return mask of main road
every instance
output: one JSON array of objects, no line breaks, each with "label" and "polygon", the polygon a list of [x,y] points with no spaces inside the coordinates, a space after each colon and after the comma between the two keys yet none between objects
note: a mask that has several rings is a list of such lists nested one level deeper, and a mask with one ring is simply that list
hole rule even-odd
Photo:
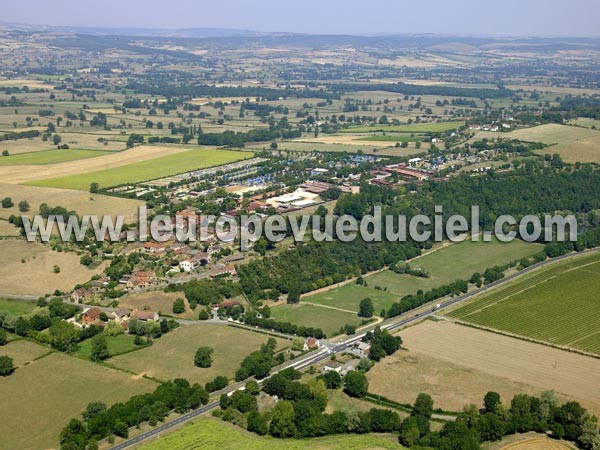
[{"label": "main road", "polygon": [[[417,313],[409,312],[378,324],[383,329],[394,331],[433,315],[445,309],[521,277],[541,267],[566,259],[586,254],[598,252],[600,248],[573,254],[568,254],[538,263],[495,282],[477,289],[473,291],[447,300],[426,309],[421,308]],[[278,367],[273,370],[273,374],[290,367],[300,370],[328,359],[333,354],[346,352],[353,344],[365,337],[366,332],[354,335],[344,341],[336,343],[326,340],[320,350],[298,358],[289,363]],[[216,401],[208,404],[152,429],[112,447],[112,450],[123,450],[153,437],[157,437],[175,427],[220,407],[220,402]],[[238,383],[227,388],[227,393],[242,389],[243,383]],[[265,380],[258,380],[260,386]]]}]

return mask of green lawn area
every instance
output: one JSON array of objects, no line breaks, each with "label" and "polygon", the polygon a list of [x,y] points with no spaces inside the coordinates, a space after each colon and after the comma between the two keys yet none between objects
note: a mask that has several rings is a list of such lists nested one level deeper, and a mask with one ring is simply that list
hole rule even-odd
[{"label": "green lawn area", "polygon": [[171,155],[156,158],[115,168],[69,176],[30,182],[29,185],[84,190],[88,190],[91,183],[98,182],[102,188],[130,183],[137,183],[178,174],[199,169],[217,166],[252,157],[254,153],[228,150],[222,150],[211,148],[199,148]]},{"label": "green lawn area", "polygon": [[408,143],[415,142],[419,142],[424,139],[420,136],[393,135],[373,135],[371,136],[365,136],[355,140],[360,141],[370,141],[393,142],[398,142],[402,143],[404,142]]},{"label": "green lawn area", "polygon": [[201,419],[184,427],[154,442],[142,446],[139,450],[189,450],[212,449],[261,450],[304,450],[308,448],[318,450],[351,450],[374,449],[400,449],[405,448],[397,444],[397,436],[373,435],[339,435],[297,440],[299,439],[288,439],[282,440],[269,437],[261,437],[253,433],[249,433],[242,429],[216,419]]},{"label": "green lawn area", "polygon": [[302,297],[301,303],[307,302],[339,308],[351,311],[358,311],[358,303],[364,298],[368,297],[372,299],[375,307],[375,314],[379,314],[382,309],[387,309],[404,295],[416,293],[420,289],[424,291],[447,284],[458,279],[468,279],[476,272],[482,272],[491,267],[518,260],[541,251],[542,247],[538,244],[532,244],[517,240],[507,243],[502,243],[496,240],[489,242],[474,242],[469,240],[447,246],[410,262],[410,267],[424,269],[431,277],[423,278],[409,275],[399,274],[387,270],[365,277],[367,287],[354,284],[349,284],[310,296]]},{"label": "green lawn area", "polygon": [[0,166],[23,165],[42,165],[60,163],[76,160],[101,156],[112,152],[95,150],[65,149],[54,149],[36,152],[32,152],[17,154],[6,157],[0,157]]},{"label": "green lawn area", "polygon": [[344,130],[340,130],[340,132],[349,133],[364,133],[381,131],[390,132],[415,133],[430,133],[450,131],[451,130],[456,129],[464,125],[464,122],[457,121],[455,122],[428,123],[397,125],[380,125],[356,127],[352,127]]},{"label": "green lawn area", "polygon": [[556,263],[533,272],[507,285],[496,289],[488,294],[479,296],[473,301],[449,313],[448,316],[472,323],[485,326],[552,343],[600,354],[600,286],[597,282],[600,278],[600,254],[592,254]]},{"label": "green lawn area", "polygon": [[[130,352],[134,350],[144,348],[144,347],[134,345],[134,336],[127,334],[123,334],[124,335],[106,337],[108,349],[111,356],[115,356]],[[88,339],[80,343],[76,353],[80,358],[89,359],[91,353],[92,339]]]},{"label": "green lawn area", "polygon": [[329,290],[329,291],[302,298],[301,302],[319,304],[344,309],[357,313],[359,309],[359,304],[361,300],[368,297],[373,301],[375,314],[379,314],[382,309],[388,309],[391,305],[399,300],[398,295],[388,292],[382,290],[374,289],[374,285],[362,286],[352,283],[340,287]]},{"label": "green lawn area", "polygon": [[271,317],[275,320],[303,326],[321,328],[327,336],[331,336],[346,324],[354,325],[358,325],[363,321],[356,314],[348,312],[307,304],[301,301],[300,304],[294,305],[284,304],[280,306],[275,306],[271,308]]},{"label": "green lawn area", "polygon": [[0,299],[0,311],[7,311],[13,315],[18,316],[26,314],[32,311],[36,307],[36,303],[32,301],[23,300],[7,299]]}]

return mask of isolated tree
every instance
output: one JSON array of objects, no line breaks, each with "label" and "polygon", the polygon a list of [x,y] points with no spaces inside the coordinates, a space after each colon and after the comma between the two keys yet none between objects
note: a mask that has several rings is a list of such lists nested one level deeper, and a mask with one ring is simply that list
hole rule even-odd
[{"label": "isolated tree", "polygon": [[183,299],[181,298],[177,298],[174,302],[172,308],[173,313],[178,314],[184,313],[185,311],[185,304]]},{"label": "isolated tree", "polygon": [[3,150],[2,155],[3,156],[9,156],[9,151],[7,150]]},{"label": "isolated tree", "polygon": [[15,369],[13,361],[13,359],[7,356],[0,356],[0,376],[7,376],[13,373]]},{"label": "isolated tree", "polygon": [[95,182],[92,182],[90,185],[89,193],[98,193],[100,187],[99,183]]},{"label": "isolated tree", "polygon": [[360,301],[359,310],[358,316],[365,318],[370,318],[373,316],[374,312],[374,308],[372,300],[370,298],[366,298]]},{"label": "isolated tree", "polygon": [[56,134],[54,135],[53,136],[53,141],[54,145],[59,145],[61,143],[62,139],[60,135]]},{"label": "isolated tree", "polygon": [[5,197],[1,202],[3,208],[10,208],[14,206],[14,204],[11,198],[9,197]]},{"label": "isolated tree", "polygon": [[19,202],[18,207],[20,212],[24,213],[30,210],[30,206],[28,202],[24,200],[24,201]]},{"label": "isolated tree", "polygon": [[213,349],[208,347],[199,347],[195,355],[194,362],[196,367],[205,368],[209,368],[212,364],[212,360],[211,356],[213,352]]},{"label": "isolated tree", "polygon": [[90,359],[93,361],[101,361],[107,359],[110,355],[108,349],[106,338],[103,334],[98,334],[92,339],[91,346],[91,350]]},{"label": "isolated tree", "polygon": [[368,390],[368,381],[365,375],[359,372],[355,371],[349,371],[344,380],[344,392],[353,397],[362,397],[367,394]]}]

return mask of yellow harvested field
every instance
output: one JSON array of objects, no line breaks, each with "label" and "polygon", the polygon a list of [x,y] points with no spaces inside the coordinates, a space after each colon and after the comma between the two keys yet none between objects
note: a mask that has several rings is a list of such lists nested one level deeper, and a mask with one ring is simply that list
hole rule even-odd
[{"label": "yellow harvested field", "polygon": [[11,141],[4,141],[0,143],[0,152],[8,150],[10,155],[14,155],[22,153],[27,153],[41,151],[51,150],[57,148],[50,142],[44,142],[39,138],[33,139],[23,139]]},{"label": "yellow harvested field", "polygon": [[131,149],[93,158],[72,161],[64,163],[39,166],[8,166],[0,167],[0,178],[3,182],[12,184],[23,183],[51,178],[55,178],[110,169],[148,160],[163,156],[171,155],[189,150],[189,148],[182,146],[139,146]]},{"label": "yellow harvested field", "polygon": [[[442,408],[456,410],[469,402],[481,406],[483,397],[488,390],[499,391],[508,401],[513,393],[524,392],[539,394],[543,391],[553,389],[563,399],[577,400],[596,414],[600,411],[600,359],[593,358],[449,322],[426,321],[418,325],[404,330],[399,333],[408,352],[401,352],[384,360],[369,372],[372,392],[381,394],[401,402],[414,401],[415,392],[429,392]],[[417,385],[406,387],[411,381]],[[411,391],[410,398],[406,398],[407,391]],[[407,357],[415,357],[411,362]]]},{"label": "yellow harvested field", "polygon": [[[0,420],[2,435],[0,442],[0,450],[33,450],[59,448],[59,440],[60,432],[71,419],[81,417],[82,412],[91,401],[100,401],[110,406],[116,402],[128,400],[131,396],[153,391],[158,386],[154,382],[103,366],[60,353],[55,352],[16,370],[12,375],[3,379],[0,383],[0,396],[3,408],[0,409]],[[46,347],[40,347],[46,352]]]},{"label": "yellow harvested field", "polygon": [[[93,275],[100,273],[105,266],[102,265],[94,269],[89,269],[80,264],[80,258],[77,254],[52,251],[49,247],[36,242],[32,243],[22,240],[0,240],[0,254],[3,258],[3,262],[0,266],[0,294],[7,294],[39,296],[53,293],[56,289],[66,291],[71,290],[75,285],[89,281]],[[54,265],[60,266],[60,273],[56,274],[53,270]]]},{"label": "yellow harvested field", "polygon": [[323,136],[315,138],[303,138],[295,139],[294,142],[316,143],[327,144],[334,144],[357,145],[381,148],[393,146],[393,143],[382,141],[361,141],[360,138],[364,138],[366,135],[335,135]]},{"label": "yellow harvested field", "polygon": [[5,220],[0,220],[0,237],[15,237],[20,235],[20,233],[19,229]]},{"label": "yellow harvested field", "polygon": [[21,79],[2,79],[0,82],[0,87],[18,87],[27,86],[31,89],[44,89],[53,90],[53,84],[47,84],[42,81],[35,80]]},{"label": "yellow harvested field", "polygon": [[539,151],[540,154],[550,153],[551,154],[558,153],[564,161],[571,163],[580,162],[587,162],[600,163],[600,131],[594,130],[588,128],[562,125],[556,124],[546,124],[530,128],[515,130],[508,133],[503,133],[481,132],[477,133],[476,139],[491,138],[498,138],[515,139],[530,142],[541,142],[550,146]]},{"label": "yellow harvested field", "polygon": [[[122,297],[119,301],[119,306],[130,309],[137,309],[142,310],[146,309],[157,312],[161,315],[171,316],[186,319],[194,319],[195,315],[189,306],[184,294],[180,292],[173,292],[167,293],[160,291],[151,291],[151,292],[132,294]],[[183,298],[186,306],[186,311],[181,314],[174,314],[172,308],[173,302],[178,298]]]},{"label": "yellow harvested field", "polygon": [[[136,221],[138,209],[145,202],[136,200],[87,193],[83,191],[64,189],[0,183],[0,198],[10,197],[15,205],[11,208],[0,208],[0,218],[6,219],[12,215],[21,215],[18,209],[18,202],[23,201],[28,201],[31,210],[25,214],[31,216],[37,213],[41,203],[45,203],[52,207],[61,206],[70,211],[74,211],[79,215],[101,215],[108,214],[125,216],[125,223],[132,223]],[[0,226],[0,235],[2,229]]]},{"label": "yellow harvested field", "polygon": [[7,345],[0,347],[0,356],[8,356],[13,359],[15,367],[20,368],[30,363],[34,360],[50,352],[51,350],[35,343],[22,339],[18,339],[8,343]]}]

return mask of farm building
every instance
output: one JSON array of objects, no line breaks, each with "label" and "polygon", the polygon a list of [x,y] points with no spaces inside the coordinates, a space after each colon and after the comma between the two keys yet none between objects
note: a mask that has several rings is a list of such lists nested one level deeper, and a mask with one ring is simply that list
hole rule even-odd
[{"label": "farm building", "polygon": [[135,309],[131,314],[131,318],[146,322],[152,321],[153,322],[158,322],[159,318],[159,317],[158,313],[151,311],[142,311]]}]

